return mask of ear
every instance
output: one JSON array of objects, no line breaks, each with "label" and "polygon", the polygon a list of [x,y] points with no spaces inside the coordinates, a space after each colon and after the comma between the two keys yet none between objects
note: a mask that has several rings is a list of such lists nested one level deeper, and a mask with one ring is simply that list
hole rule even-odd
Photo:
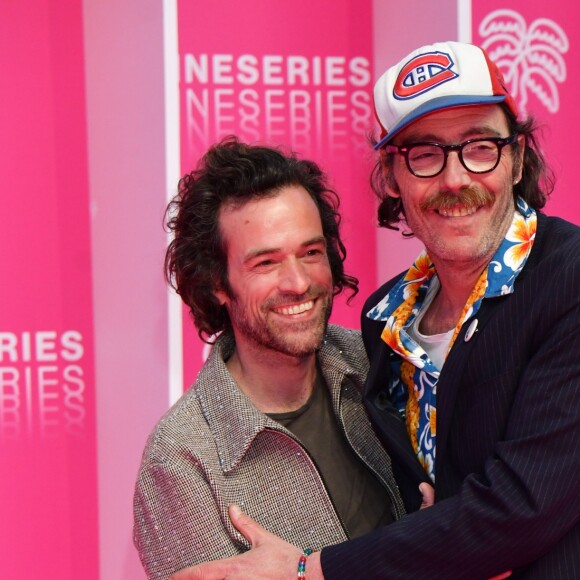
[{"label": "ear", "polygon": [[518,170],[514,177],[514,185],[520,182],[522,178],[525,150],[526,144],[525,135],[518,135],[517,139],[518,143],[518,150],[517,157],[518,155],[517,164]]},{"label": "ear", "polygon": [[394,176],[393,169],[391,166],[384,166],[383,171],[385,172],[384,177],[385,190],[388,196],[394,198],[400,198],[400,190]]},{"label": "ear", "polygon": [[221,305],[223,305],[227,306],[229,302],[229,298],[227,293],[224,290],[220,289],[215,289],[213,293],[216,298]]}]

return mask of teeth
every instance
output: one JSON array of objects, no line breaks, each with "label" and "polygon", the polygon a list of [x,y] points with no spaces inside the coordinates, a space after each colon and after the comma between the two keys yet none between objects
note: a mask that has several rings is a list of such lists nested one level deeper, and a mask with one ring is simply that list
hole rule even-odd
[{"label": "teeth", "polygon": [[476,212],[478,208],[474,206],[469,207],[461,206],[457,206],[452,208],[440,208],[438,211],[439,214],[444,217],[462,217],[466,216],[471,215]]},{"label": "teeth", "polygon": [[314,304],[313,300],[300,304],[276,309],[278,313],[286,315],[294,315],[299,314],[312,309]]}]

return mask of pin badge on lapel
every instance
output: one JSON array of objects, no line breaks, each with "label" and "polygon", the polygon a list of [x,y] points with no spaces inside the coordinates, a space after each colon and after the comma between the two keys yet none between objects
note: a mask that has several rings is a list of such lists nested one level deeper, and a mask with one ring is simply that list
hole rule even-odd
[{"label": "pin badge on lapel", "polygon": [[474,319],[469,326],[466,332],[464,337],[464,341],[467,342],[471,339],[477,330],[478,323],[478,319]]}]

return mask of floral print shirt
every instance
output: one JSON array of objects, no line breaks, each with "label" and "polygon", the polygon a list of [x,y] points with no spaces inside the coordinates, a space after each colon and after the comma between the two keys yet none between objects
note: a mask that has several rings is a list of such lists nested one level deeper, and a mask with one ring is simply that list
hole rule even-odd
[{"label": "floral print shirt", "polygon": [[[435,480],[436,434],[436,390],[441,369],[432,362],[426,352],[408,335],[408,330],[421,310],[429,287],[436,275],[436,270],[427,253],[423,251],[406,274],[402,277],[382,300],[366,314],[370,319],[386,322],[381,338],[398,355],[393,362],[388,387],[391,399],[405,420],[410,439],[420,461],[433,481]],[[449,345],[448,353],[463,324],[477,313],[483,300],[512,293],[515,280],[525,265],[535,239],[537,220],[536,212],[518,197],[512,223],[504,239],[485,270],[481,274],[461,314]]]}]

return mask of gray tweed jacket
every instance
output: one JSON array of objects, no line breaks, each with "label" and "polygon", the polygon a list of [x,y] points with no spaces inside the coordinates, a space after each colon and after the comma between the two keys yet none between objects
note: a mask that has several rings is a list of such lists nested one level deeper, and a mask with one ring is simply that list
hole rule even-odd
[{"label": "gray tweed jacket", "polygon": [[[314,463],[297,438],[285,428],[256,409],[249,400],[236,386],[224,362],[234,347],[233,337],[221,335],[194,384],[159,422],[147,442],[138,476],[134,499],[134,540],[144,567],[150,578],[165,578],[175,571],[200,562],[231,556],[245,551],[250,546],[230,523],[227,513],[228,505],[235,502],[267,529],[300,547],[318,548],[346,540],[347,535]],[[390,458],[378,441],[363,408],[360,394],[368,369],[368,363],[359,333],[330,325],[318,357],[338,421],[352,447],[378,477],[390,495],[395,519],[404,515],[404,508],[392,472]]]}]

